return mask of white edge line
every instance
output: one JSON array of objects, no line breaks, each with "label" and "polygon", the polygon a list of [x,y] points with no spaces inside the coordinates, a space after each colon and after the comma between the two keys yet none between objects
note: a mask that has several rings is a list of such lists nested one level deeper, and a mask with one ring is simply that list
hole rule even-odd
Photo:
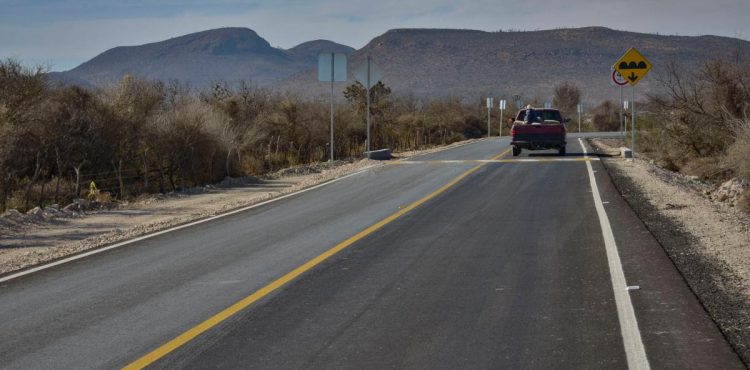
[{"label": "white edge line", "polygon": [[[612,286],[614,293],[621,333],[629,369],[648,370],[650,366],[645,351],[629,292],[625,289],[627,285],[617,247],[608,217],[604,208],[590,161],[586,162],[592,193],[604,240],[610,273]],[[580,137],[579,142],[586,156],[589,155]]]},{"label": "white edge line", "polygon": [[34,267],[0,278],[0,283],[2,283],[37,272],[70,262],[124,246],[178,230],[190,227],[242,212],[297,195],[320,188],[362,173],[377,166],[372,165],[363,168],[359,171],[326,181],[322,183],[290,193],[286,194],[258,203],[202,219],[137,237],[104,247],[98,248],[85,252]]}]

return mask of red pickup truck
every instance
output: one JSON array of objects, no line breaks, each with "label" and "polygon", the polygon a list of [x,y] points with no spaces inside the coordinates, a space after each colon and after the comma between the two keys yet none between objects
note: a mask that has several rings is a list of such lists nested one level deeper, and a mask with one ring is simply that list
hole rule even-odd
[{"label": "red pickup truck", "polygon": [[520,110],[518,113],[511,129],[513,156],[517,156],[521,153],[522,149],[533,150],[557,149],[560,156],[564,156],[566,152],[566,130],[565,125],[570,119],[563,119],[559,110],[555,109],[541,108],[532,110],[536,115],[529,120],[526,118],[527,110]]}]

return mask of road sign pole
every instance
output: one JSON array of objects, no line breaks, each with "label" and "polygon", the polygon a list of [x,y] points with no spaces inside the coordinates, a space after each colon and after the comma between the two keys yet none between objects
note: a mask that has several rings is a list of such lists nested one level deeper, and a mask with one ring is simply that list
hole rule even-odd
[{"label": "road sign pole", "polygon": [[636,149],[635,144],[636,136],[635,131],[636,133],[636,125],[635,92],[635,87],[633,84],[632,89],[632,97],[631,106],[632,110],[631,115],[631,149],[633,154],[633,158],[635,158]]},{"label": "road sign pole", "polygon": [[494,99],[490,97],[489,96],[486,100],[486,105],[488,112],[488,128],[487,137],[490,138],[491,136],[491,109],[493,108],[494,104]]},{"label": "road sign pole", "polygon": [[371,76],[371,58],[368,54],[367,59],[367,82],[366,86],[367,94],[367,142],[366,144],[367,158],[370,159],[371,153],[370,155],[371,147],[371,115],[370,110],[371,98],[370,93],[371,79],[370,74]]},{"label": "road sign pole", "polygon": [[500,110],[501,114],[500,112],[499,130],[499,136],[502,137],[502,131],[503,121],[503,117],[504,109],[501,108]]},{"label": "road sign pole", "polygon": [[491,107],[488,106],[487,111],[488,109],[488,132],[487,137],[490,138],[491,136]]},{"label": "road sign pole", "polygon": [[583,105],[584,104],[580,103],[577,105],[578,119],[578,131],[580,134],[581,130],[581,115],[583,111]]},{"label": "road sign pole", "polygon": [[335,53],[331,53],[331,74],[330,105],[331,116],[330,117],[330,163],[333,164],[334,156],[334,79],[334,67]]},{"label": "road sign pole", "polygon": [[623,94],[623,88],[624,87],[620,86],[620,103],[619,107],[620,117],[620,132],[623,132],[624,125],[623,120],[623,109],[624,111],[623,104],[624,97]]},{"label": "road sign pole", "polygon": [[624,139],[627,139],[628,129],[628,121],[627,114],[630,107],[629,102],[630,101],[624,100],[621,109],[622,113],[623,111],[624,131]]}]

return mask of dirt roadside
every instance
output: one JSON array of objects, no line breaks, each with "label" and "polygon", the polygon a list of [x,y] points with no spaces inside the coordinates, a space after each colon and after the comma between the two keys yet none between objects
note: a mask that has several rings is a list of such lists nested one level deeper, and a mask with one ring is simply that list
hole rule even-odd
[{"label": "dirt roadside", "polygon": [[[186,223],[262,202],[283,195],[295,192],[365,169],[386,166],[387,162],[363,159],[355,162],[338,162],[331,168],[326,164],[320,164],[284,169],[262,178],[227,179],[218,184],[195,188],[167,195],[148,195],[135,202],[121,204],[115,209],[78,212],[68,212],[57,209],[33,210],[28,214],[8,212],[0,219],[0,275],[6,274],[68,256],[130,239]],[[478,140],[472,139],[441,147],[393,154],[399,159],[441,151],[469,144]]]},{"label": "dirt roadside", "polygon": [[[659,168],[646,159],[628,160],[615,156],[602,161],[619,191],[663,247],[700,301],[747,366],[750,362],[750,217],[733,207],[731,203],[716,201],[719,187]],[[619,141],[594,139],[589,141],[598,153],[619,155]]]}]

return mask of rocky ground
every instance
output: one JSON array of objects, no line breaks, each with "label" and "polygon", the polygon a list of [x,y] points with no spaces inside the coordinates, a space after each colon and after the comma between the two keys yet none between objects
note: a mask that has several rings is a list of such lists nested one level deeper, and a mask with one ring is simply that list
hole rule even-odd
[{"label": "rocky ground", "polygon": [[[647,157],[628,160],[616,156],[602,160],[619,191],[664,248],[696,295],[746,364],[750,364],[750,216],[735,207],[743,191],[750,191],[750,184],[738,179],[733,179],[719,186],[704,182],[696,178],[675,173],[656,166]],[[591,140],[591,144],[600,153],[619,154],[619,148],[623,143],[613,140]]]}]

